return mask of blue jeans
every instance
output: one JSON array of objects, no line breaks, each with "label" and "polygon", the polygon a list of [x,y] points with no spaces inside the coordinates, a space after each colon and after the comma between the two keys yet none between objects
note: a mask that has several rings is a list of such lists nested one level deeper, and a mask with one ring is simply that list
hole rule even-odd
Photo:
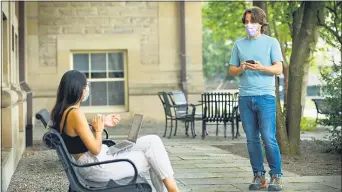
[{"label": "blue jeans", "polygon": [[274,96],[270,95],[261,95],[259,96],[239,96],[239,106],[242,124],[245,133],[247,138],[247,145],[250,158],[251,165],[254,173],[259,172],[266,172],[263,165],[264,159],[263,151],[262,151],[260,139],[260,133],[264,144],[266,153],[266,157],[270,168],[270,175],[277,174],[282,175],[282,171],[281,167],[282,165],[280,152],[276,137],[276,101]]}]

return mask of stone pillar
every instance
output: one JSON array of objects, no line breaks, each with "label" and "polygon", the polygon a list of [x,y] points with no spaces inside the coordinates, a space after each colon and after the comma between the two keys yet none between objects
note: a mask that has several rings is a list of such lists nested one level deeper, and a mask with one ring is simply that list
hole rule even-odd
[{"label": "stone pillar", "polygon": [[18,99],[19,115],[19,131],[21,132],[25,132],[25,127],[27,123],[27,117],[26,119],[27,113],[26,92],[19,89],[16,90],[16,91],[18,95]]},{"label": "stone pillar", "polygon": [[18,116],[19,110],[17,103],[18,99],[18,95],[16,91],[3,89],[1,92],[2,98],[1,106],[2,114],[2,134],[1,132],[2,140],[2,144],[1,146],[6,148],[10,148],[14,147],[15,143],[16,142],[14,138],[17,138],[17,133],[19,129],[19,120]]}]

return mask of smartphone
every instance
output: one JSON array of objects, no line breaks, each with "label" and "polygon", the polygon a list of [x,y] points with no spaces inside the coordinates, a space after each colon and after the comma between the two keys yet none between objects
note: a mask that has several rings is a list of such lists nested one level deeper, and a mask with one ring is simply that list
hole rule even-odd
[{"label": "smartphone", "polygon": [[251,64],[255,64],[256,62],[253,60],[246,60],[248,61],[244,61]]}]

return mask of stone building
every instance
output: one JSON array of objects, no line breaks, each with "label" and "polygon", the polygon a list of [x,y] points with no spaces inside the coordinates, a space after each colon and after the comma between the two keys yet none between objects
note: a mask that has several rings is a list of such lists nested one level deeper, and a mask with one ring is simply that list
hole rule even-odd
[{"label": "stone building", "polygon": [[146,119],[157,120],[162,120],[164,112],[157,96],[157,91],[168,91],[181,90],[181,79],[186,80],[190,101],[195,101],[199,99],[199,93],[203,92],[204,84],[202,69],[202,33],[201,2],[188,2],[184,3],[176,2],[1,2],[2,18],[1,29],[2,43],[1,86],[2,90],[1,97],[1,112],[2,120],[1,124],[2,174],[2,191],[6,191],[7,186],[26,146],[32,144],[32,129],[35,123],[34,114],[42,108],[51,109],[55,101],[56,91],[61,77],[67,70],[76,69],[85,73],[91,83],[91,95],[88,101],[82,104],[87,116],[91,117],[93,114],[114,112],[119,113],[126,119],[134,113],[143,113]]}]

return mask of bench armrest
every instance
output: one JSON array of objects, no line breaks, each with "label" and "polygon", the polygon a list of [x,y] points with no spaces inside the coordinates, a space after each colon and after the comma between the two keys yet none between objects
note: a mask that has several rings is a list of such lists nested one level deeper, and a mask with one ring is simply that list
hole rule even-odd
[{"label": "bench armrest", "polygon": [[75,161],[71,161],[71,164],[77,167],[89,167],[99,165],[112,163],[121,162],[127,162],[132,165],[132,166],[134,170],[134,175],[132,179],[129,183],[134,183],[137,179],[138,175],[138,171],[135,165],[131,160],[127,159],[116,159],[112,160],[104,161],[99,162],[83,164],[79,164],[74,162]]}]

